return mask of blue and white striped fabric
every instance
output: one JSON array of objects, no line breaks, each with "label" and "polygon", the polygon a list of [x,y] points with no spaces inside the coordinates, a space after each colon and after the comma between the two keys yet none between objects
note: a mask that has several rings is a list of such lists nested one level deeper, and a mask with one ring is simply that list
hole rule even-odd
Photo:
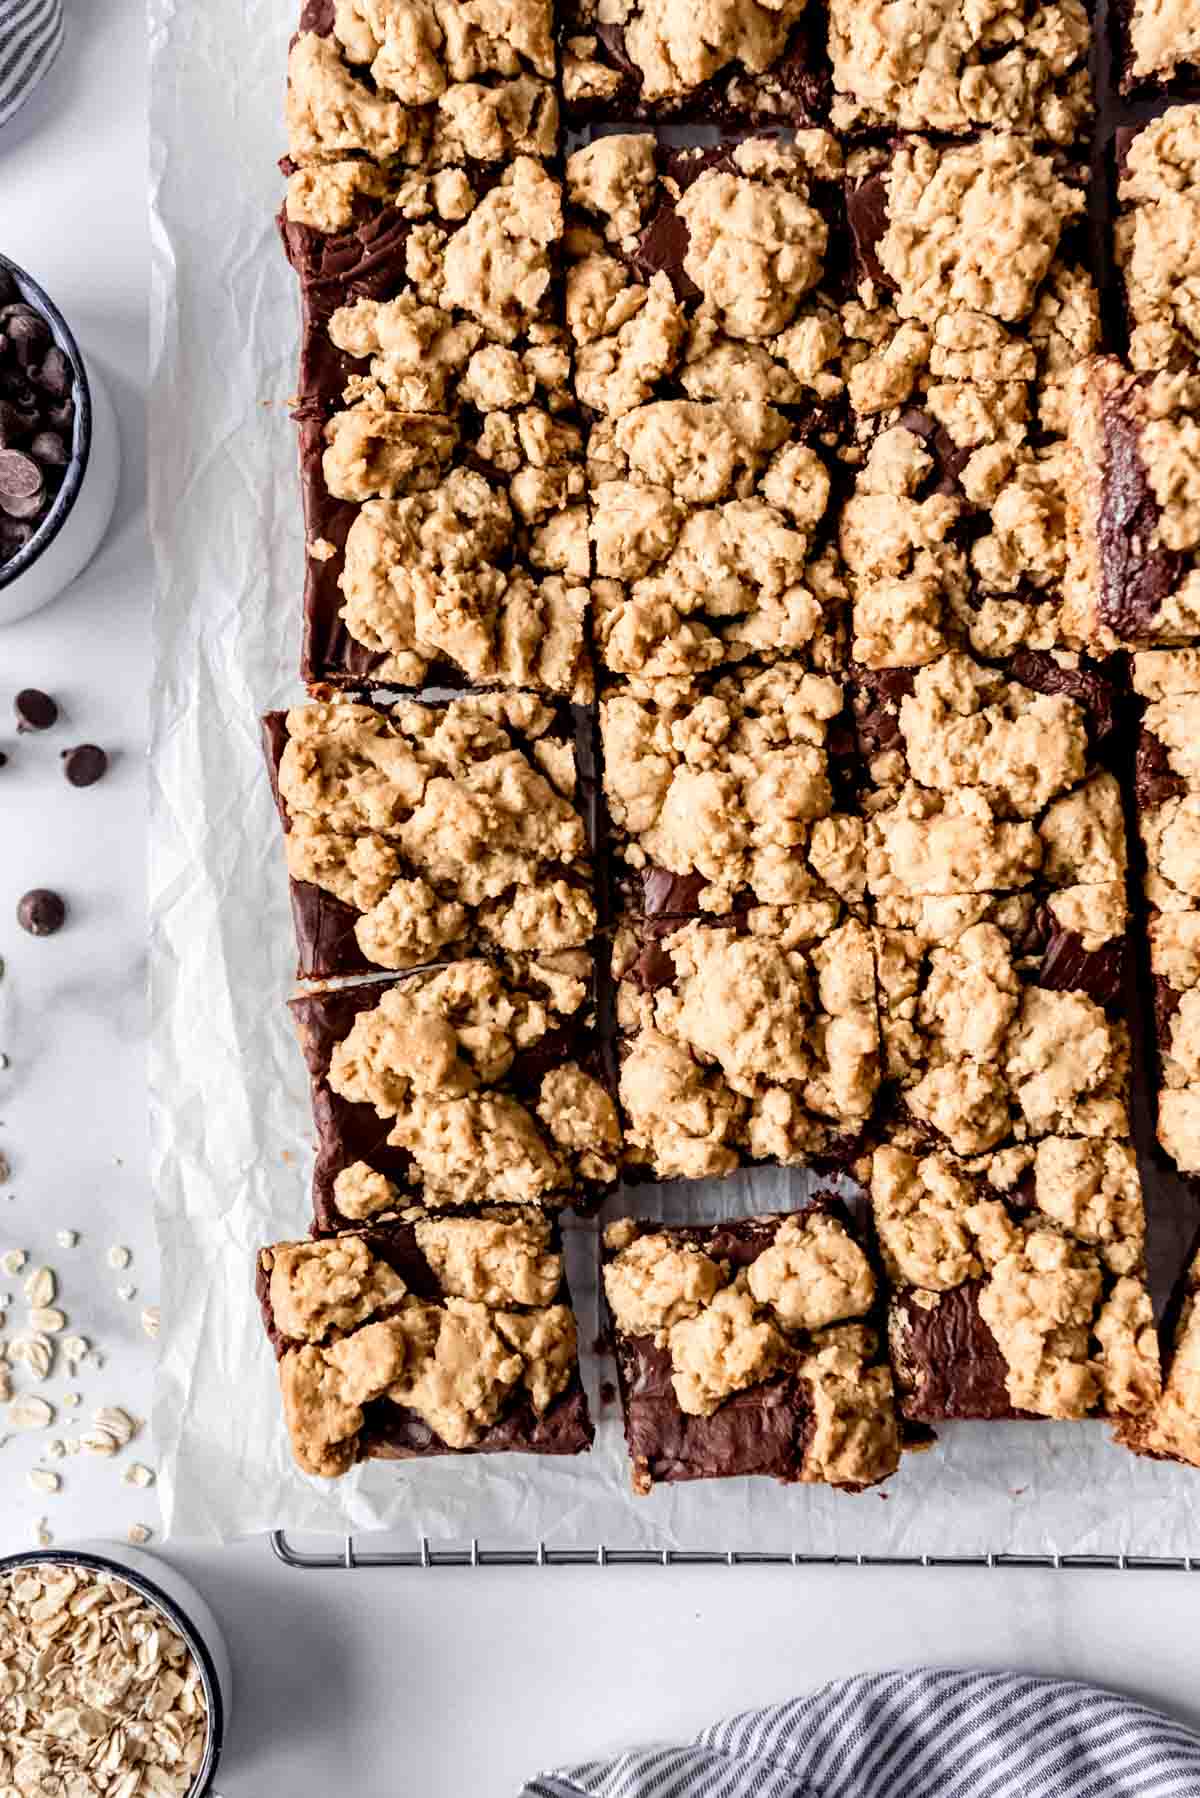
[{"label": "blue and white striped fabric", "polygon": [[966,1670],[922,1670],[878,1673],[830,1684],[810,1696],[736,1717],[705,1732],[691,1745],[637,1750],[545,1774],[526,1787],[521,1798],[1200,1798],[1200,1736],[1139,1704],[1091,1686],[1018,1674]]},{"label": "blue and white striped fabric", "polygon": [[52,65],[62,45],[64,34],[63,0],[0,0],[0,127],[14,114]]}]

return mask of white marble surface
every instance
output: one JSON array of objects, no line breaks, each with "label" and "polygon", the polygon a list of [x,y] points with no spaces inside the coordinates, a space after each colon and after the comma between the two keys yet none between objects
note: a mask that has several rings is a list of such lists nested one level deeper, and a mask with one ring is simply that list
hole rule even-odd
[{"label": "white marble surface", "polygon": [[[918,1661],[1010,1664],[1117,1684],[1200,1723],[1196,1660],[1200,1576],[642,1570],[295,1575],[277,1567],[259,1541],[222,1551],[166,1550],[204,1590],[225,1623],[236,1666],[235,1722],[220,1786],[225,1798],[324,1798],[332,1789],[378,1798],[409,1791],[433,1798],[510,1793],[530,1769],[634,1739],[686,1733],[716,1715],[868,1667]],[[105,1351],[106,1366],[76,1383],[87,1401],[148,1409],[150,1349],[137,1320],[156,1290],[145,1165],[144,1030],[144,741],[151,576],[142,505],[147,256],[140,0],[68,0],[72,41],[41,94],[0,137],[0,245],[46,283],[110,378],[122,422],[127,467],[115,527],[101,557],[70,593],[39,617],[0,633],[0,743],[11,759],[0,775],[0,1047],[12,1061],[0,1078],[0,1146],[13,1162],[12,1188],[0,1190],[0,1248],[18,1246],[57,1267],[71,1324]],[[61,1496],[42,1500],[25,1484],[36,1444],[16,1438],[0,1449],[0,1550],[30,1545],[35,1518],[45,1514],[59,1542],[99,1534],[121,1539],[132,1521],[154,1522],[152,1497],[121,1485],[118,1463],[68,1459]],[[58,886],[73,907],[69,927],[54,940],[31,941],[12,922],[16,897],[32,883]],[[65,715],[53,735],[17,740],[10,727],[12,693],[26,683],[54,691]],[[107,782],[77,794],[61,778],[58,750],[91,739],[118,753]],[[114,1241],[136,1252],[129,1275],[113,1273],[104,1257]],[[57,1246],[59,1228],[81,1232],[76,1250]],[[115,1297],[126,1278],[140,1289],[132,1305]],[[45,1389],[55,1399],[71,1387],[59,1378]]]}]

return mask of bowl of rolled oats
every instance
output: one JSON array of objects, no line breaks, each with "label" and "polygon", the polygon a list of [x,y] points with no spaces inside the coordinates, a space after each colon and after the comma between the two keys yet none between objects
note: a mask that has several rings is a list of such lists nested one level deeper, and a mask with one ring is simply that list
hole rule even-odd
[{"label": "bowl of rolled oats", "polygon": [[34,1798],[201,1798],[212,1791],[227,1715],[229,1661],[218,1627],[202,1598],[170,1567],[146,1555],[123,1553],[119,1561],[98,1550],[37,1551],[0,1559],[0,1793]]}]

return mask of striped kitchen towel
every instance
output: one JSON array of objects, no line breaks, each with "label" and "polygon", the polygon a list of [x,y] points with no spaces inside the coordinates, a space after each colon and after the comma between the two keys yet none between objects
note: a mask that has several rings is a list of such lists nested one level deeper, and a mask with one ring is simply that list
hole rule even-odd
[{"label": "striped kitchen towel", "polygon": [[62,45],[64,34],[63,0],[0,0],[0,127],[14,114],[52,65]]},{"label": "striped kitchen towel", "polygon": [[1086,1685],[1019,1674],[966,1670],[919,1670],[878,1673],[829,1684],[810,1696],[742,1715],[713,1727],[689,1745],[635,1750],[542,1775],[526,1787],[521,1798],[1200,1798],[1200,1736],[1128,1698]]}]

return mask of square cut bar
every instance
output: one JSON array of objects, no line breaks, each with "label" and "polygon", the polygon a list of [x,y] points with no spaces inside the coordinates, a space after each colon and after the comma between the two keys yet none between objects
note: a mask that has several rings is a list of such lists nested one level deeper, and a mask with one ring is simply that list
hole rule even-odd
[{"label": "square cut bar", "polygon": [[840,517],[840,548],[852,599],[853,659],[871,667],[912,666],[957,645],[1000,659],[1024,647],[1049,649],[1061,642],[1067,547],[1066,379],[1099,342],[1099,299],[1086,263],[1086,169],[1008,132],[988,132],[964,143],[937,143],[914,135],[849,153],[846,178],[847,212],[853,243],[851,294],[840,311],[851,420],[841,455],[852,489]]},{"label": "square cut bar", "polygon": [[629,922],[618,931],[614,952],[620,1098],[625,1124],[624,1161],[627,1177],[664,1179],[717,1177],[749,1164],[845,1166],[858,1151],[879,1083],[879,1036],[871,933],[830,895],[796,907],[755,907],[728,918]]},{"label": "square cut bar", "polygon": [[559,10],[564,121],[569,126],[634,119],[745,127],[775,123],[792,127],[816,123],[828,109],[828,65],[823,38],[823,13],[813,0],[783,0],[782,5],[755,0],[710,0],[701,8],[671,0],[563,0]]},{"label": "square cut bar", "polygon": [[699,679],[686,692],[669,683],[662,695],[618,682],[604,692],[600,712],[608,838],[617,852],[616,883],[625,911],[663,917],[727,912],[753,905],[796,905],[831,896],[852,905],[863,899],[862,823],[838,810],[852,801],[856,767],[843,686],[835,677],[810,673],[793,662]]},{"label": "square cut bar", "polygon": [[1132,658],[1133,685],[1144,702],[1137,747],[1135,788],[1139,827],[1145,856],[1145,890],[1159,1074],[1156,1133],[1163,1148],[1184,1174],[1200,1175],[1200,650],[1145,651]]},{"label": "square cut bar", "polygon": [[307,545],[303,674],[307,680],[348,685],[526,685],[585,702],[593,690],[584,623],[589,565],[582,437],[569,389],[569,352],[556,316],[553,273],[563,226],[560,183],[532,158],[518,157],[501,172],[454,171],[415,181],[407,206],[330,236],[285,215],[281,224],[288,253],[301,278],[303,323],[297,415]]},{"label": "square cut bar", "polygon": [[604,1195],[616,1178],[620,1140],[617,1114],[591,1015],[593,966],[585,951],[568,951],[547,957],[464,960],[404,977],[297,997],[290,1004],[311,1078],[317,1150],[313,1195],[316,1228],[323,1233],[366,1222],[411,1202],[439,1208],[500,1201],[543,1204],[551,1209]]},{"label": "square cut bar", "polygon": [[361,1460],[421,1458],[456,1453],[576,1454],[590,1447],[593,1431],[578,1368],[577,1337],[557,1232],[542,1213],[499,1206],[472,1216],[432,1216],[418,1211],[400,1222],[317,1241],[281,1243],[258,1252],[255,1288],[278,1367],[283,1407],[295,1460],[305,1473],[337,1478]]},{"label": "square cut bar", "polygon": [[1122,1421],[1116,1433],[1119,1440],[1139,1454],[1200,1467],[1200,1241],[1192,1262],[1182,1281],[1175,1312],[1172,1347],[1167,1358],[1161,1401],[1152,1412]]},{"label": "square cut bar", "polygon": [[264,745],[285,840],[301,979],[416,967],[476,948],[538,953],[581,947],[592,937],[597,919],[590,854],[595,835],[590,721],[578,707],[562,716],[532,693],[475,695],[442,705],[412,701],[385,707],[342,701],[270,713],[263,720]]},{"label": "square cut bar", "polygon": [[500,162],[518,154],[554,155],[558,133],[552,0],[429,0],[429,4],[388,4],[386,0],[306,0],[289,52],[286,109],[289,156],[295,163],[332,171],[335,181],[349,181],[350,159],[363,158],[382,184],[396,167],[416,166],[434,169],[468,162]]},{"label": "square cut bar", "polygon": [[604,1235],[603,1274],[635,1493],[646,1494],[659,1482],[765,1474],[783,1483],[823,1483],[856,1492],[879,1483],[898,1469],[901,1449],[892,1378],[879,1342],[875,1275],[838,1202],[817,1200],[806,1211],[706,1225],[665,1227],[626,1219],[609,1225]]},{"label": "square cut bar", "polygon": [[770,403],[822,421],[835,421],[844,388],[838,363],[838,303],[845,278],[848,246],[839,143],[825,130],[809,130],[788,141],[766,136],[724,140],[708,147],[673,148],[651,132],[601,135],[566,158],[566,320],[575,348],[575,389],[592,418],[616,420],[655,398]]},{"label": "square cut bar", "polygon": [[972,134],[983,128],[1006,129],[1060,145],[1072,144],[1082,133],[1093,107],[1088,62],[1092,38],[1090,9],[1078,0],[1004,0],[985,15],[956,0],[915,0],[904,6],[889,0],[829,0],[829,23],[834,95],[831,117],[837,130],[927,131],[953,135]]},{"label": "square cut bar", "polygon": [[902,1414],[926,1425],[946,1419],[1144,1417],[1151,1414],[1161,1391],[1158,1341],[1144,1267],[1145,1221],[1136,1157],[1127,1143],[1050,1134],[1035,1144],[964,1162],[946,1154],[881,1145],[871,1157],[870,1186],[875,1227],[891,1289],[889,1337]]},{"label": "square cut bar", "polygon": [[1114,0],[1109,17],[1113,37],[1117,76],[1122,94],[1196,92],[1200,87],[1200,4],[1195,0]]},{"label": "square cut bar", "polygon": [[1151,122],[1117,133],[1117,214],[1114,225],[1114,249],[1120,269],[1131,366],[1140,372],[1195,368],[1200,357],[1200,105],[1172,106]]},{"label": "square cut bar", "polygon": [[1070,435],[1068,625],[1074,635],[1100,649],[1191,641],[1200,635],[1200,372],[1130,373],[1115,357],[1099,357],[1080,366],[1072,380],[1073,404]]}]

